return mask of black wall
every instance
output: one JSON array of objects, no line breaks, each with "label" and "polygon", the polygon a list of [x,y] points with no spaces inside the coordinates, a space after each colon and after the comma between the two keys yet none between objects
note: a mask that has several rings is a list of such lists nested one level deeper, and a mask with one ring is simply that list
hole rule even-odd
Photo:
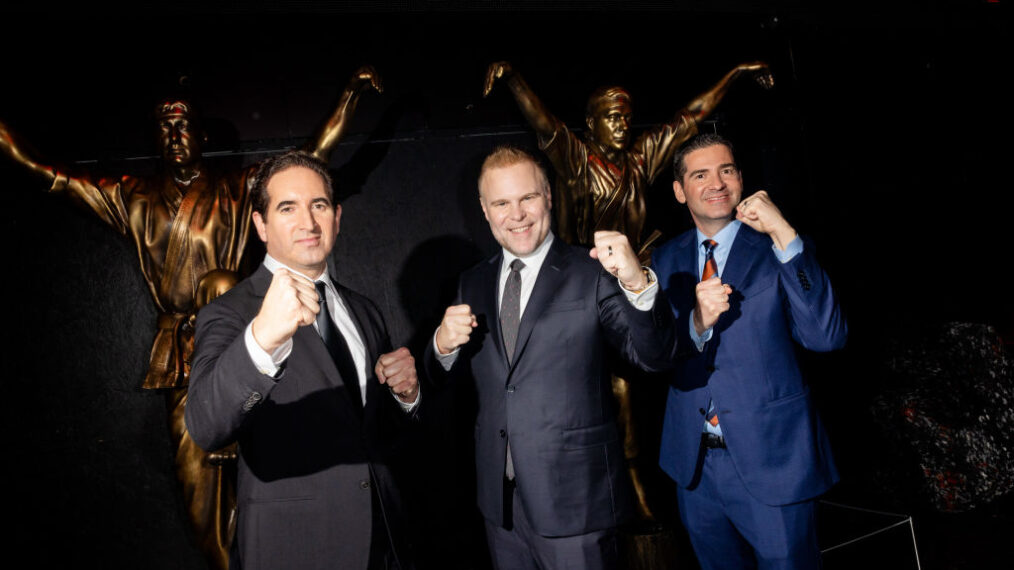
[{"label": "black wall", "polygon": [[[1006,278],[1012,200],[1007,185],[1010,18],[1005,2],[910,2],[893,8],[861,4],[815,10],[788,1],[761,8],[733,3],[722,9],[690,3],[660,8],[654,3],[587,3],[581,11],[540,10],[519,1],[512,12],[468,8],[465,3],[413,2],[360,12],[339,3],[201,9],[190,5],[123,11],[21,7],[0,11],[5,49],[0,71],[0,117],[49,161],[103,173],[148,173],[157,168],[150,116],[153,103],[182,76],[207,117],[209,165],[230,168],[304,141],[327,113],[353,69],[373,63],[384,77],[385,93],[364,95],[349,133],[332,158],[343,206],[342,231],[333,257],[346,284],[372,297],[384,312],[396,344],[422,346],[450,299],[457,273],[495,250],[475,197],[478,163],[494,144],[505,141],[534,146],[534,138],[502,84],[485,101],[480,94],[485,66],[496,59],[510,59],[552,111],[574,128],[582,128],[585,99],[595,86],[620,83],[632,91],[638,126],[660,123],[737,63],[761,58],[771,63],[778,85],[768,93],[747,82],[735,86],[709,126],[736,140],[749,191],[766,188],[797,228],[813,236],[849,313],[852,336],[846,351],[809,359],[844,476],[843,487],[869,497],[869,401],[888,380],[879,373],[884,346],[931,324],[957,320],[986,322],[1014,334],[1012,303]],[[55,567],[82,560],[121,568],[201,568],[204,564],[186,533],[160,394],[140,390],[156,316],[130,243],[8,162],[0,159],[7,326],[3,328],[0,423],[8,440],[2,480],[11,498],[3,511],[14,528],[5,545]],[[440,504],[443,496],[467,496],[471,473],[461,454],[468,431],[458,394],[428,400],[451,420],[426,426],[423,450],[445,449],[445,468],[419,464],[416,481],[432,483],[415,497],[421,513]],[[654,185],[650,219],[670,236],[690,227],[689,218],[672,200],[669,179]],[[471,534],[438,517],[427,544],[436,559]]]}]

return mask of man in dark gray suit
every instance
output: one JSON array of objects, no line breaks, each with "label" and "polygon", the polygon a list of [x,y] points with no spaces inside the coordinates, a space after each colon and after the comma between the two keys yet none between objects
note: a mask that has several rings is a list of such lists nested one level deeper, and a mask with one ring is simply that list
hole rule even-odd
[{"label": "man in dark gray suit", "polygon": [[399,432],[410,423],[420,399],[414,360],[405,347],[392,352],[382,316],[370,301],[337,283],[327,260],[339,229],[341,206],[335,203],[326,164],[305,153],[291,152],[267,160],[257,172],[252,220],[268,251],[262,266],[252,275],[199,312],[186,422],[195,442],[209,451],[239,441],[237,531],[229,566],[250,569],[298,568],[403,569],[411,567],[398,527],[399,498],[388,466],[395,456]]},{"label": "man in dark gray suit", "polygon": [[623,357],[646,371],[669,367],[675,351],[675,332],[670,311],[654,299],[658,288],[652,273],[640,265],[626,237],[618,232],[596,232],[592,251],[566,245],[551,233],[551,195],[545,173],[530,155],[507,146],[496,150],[484,162],[479,181],[480,204],[502,252],[461,275],[457,303],[447,309],[424,363],[435,379],[459,372],[474,379],[480,401],[475,433],[479,507],[485,518],[490,549],[497,569],[614,568],[618,562],[616,528],[631,514],[632,505],[615,415],[610,375],[605,364],[608,346],[619,350]]}]

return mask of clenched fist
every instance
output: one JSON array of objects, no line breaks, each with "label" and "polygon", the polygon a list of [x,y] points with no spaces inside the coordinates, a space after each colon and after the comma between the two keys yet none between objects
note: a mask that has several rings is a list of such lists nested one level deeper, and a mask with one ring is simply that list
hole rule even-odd
[{"label": "clenched fist", "polygon": [[472,329],[477,326],[477,321],[468,304],[449,306],[436,333],[436,346],[439,354],[448,354],[468,342]]},{"label": "clenched fist", "polygon": [[418,395],[419,389],[414,357],[407,348],[401,347],[392,352],[380,355],[375,366],[375,373],[380,383],[386,385],[399,399],[407,404],[414,402]]},{"label": "clenched fist", "polygon": [[695,290],[697,302],[694,312],[694,326],[698,335],[702,335],[706,330],[714,326],[721,314],[729,310],[730,306],[729,298],[733,291],[731,286],[722,283],[719,277],[714,277],[698,283]]},{"label": "clenched fist", "polygon": [[593,259],[598,259],[607,272],[618,278],[622,286],[629,291],[639,291],[648,286],[648,279],[643,270],[638,259],[624,234],[616,231],[596,231],[593,238],[595,247],[590,250],[589,254]]},{"label": "clenched fist", "polygon": [[252,331],[255,340],[260,347],[270,354],[292,337],[300,326],[313,324],[320,309],[317,292],[312,282],[294,274],[283,268],[279,268],[275,273],[258,313],[252,323]]}]

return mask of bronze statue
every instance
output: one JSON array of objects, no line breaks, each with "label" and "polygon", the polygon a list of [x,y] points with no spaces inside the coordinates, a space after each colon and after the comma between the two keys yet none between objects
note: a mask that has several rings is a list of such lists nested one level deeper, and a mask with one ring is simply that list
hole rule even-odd
[{"label": "bronze statue", "polygon": [[623,231],[644,261],[651,245],[660,235],[659,231],[643,237],[646,214],[644,195],[648,187],[669,164],[677,147],[697,132],[697,122],[711,114],[734,81],[743,76],[751,76],[762,86],[769,89],[774,83],[767,64],[756,62],[738,65],[711,88],[698,96],[676,113],[672,122],[654,126],[631,143],[631,96],[621,87],[598,88],[589,98],[586,110],[587,131],[584,140],[577,137],[546,108],[517,71],[507,61],[490,64],[486,74],[483,95],[488,96],[497,80],[505,80],[526,120],[537,133],[540,149],[545,152],[556,172],[557,202],[556,207],[558,231],[568,243],[593,245],[593,233],[598,230]]},{"label": "bronze statue", "polygon": [[[490,64],[485,77],[483,96],[488,96],[497,80],[505,80],[524,117],[537,134],[539,147],[548,157],[556,172],[555,212],[558,232],[566,242],[594,246],[594,232],[600,230],[620,231],[625,234],[644,264],[648,262],[651,246],[662,234],[656,230],[645,236],[646,208],[645,192],[662,171],[670,167],[673,155],[679,145],[697,133],[697,122],[711,114],[734,81],[742,76],[753,77],[764,89],[773,86],[773,77],[764,62],[747,63],[736,66],[711,88],[698,96],[676,113],[672,122],[656,125],[631,142],[632,97],[621,87],[599,88],[592,93],[587,103],[585,119],[587,128],[584,139],[577,137],[560,120],[553,116],[509,62],[502,61]],[[641,518],[647,520],[655,520],[635,460],[639,453],[630,403],[629,384],[624,378],[613,376],[613,390],[619,404],[618,420],[624,435],[624,448]]]},{"label": "bronze statue", "polygon": [[[201,147],[205,138],[191,102],[169,98],[156,107],[159,146],[164,168],[160,174],[146,179],[129,175],[105,178],[88,173],[73,174],[37,161],[6,125],[0,121],[0,152],[49,181],[51,192],[62,192],[134,242],[140,267],[158,311],[157,327],[143,388],[164,389],[170,413],[170,435],[177,448],[176,475],[182,485],[187,511],[200,547],[212,568],[227,569],[235,506],[234,483],[222,474],[236,455],[229,449],[208,455],[191,442],[183,421],[193,339],[193,320],[197,309],[236,282],[229,272],[237,272],[247,242],[251,217],[251,191],[256,164],[235,171],[215,172],[202,162]],[[371,66],[364,66],[355,72],[342,93],[336,109],[303,149],[326,161],[344,132],[361,94],[369,88],[382,93],[381,78]]]}]

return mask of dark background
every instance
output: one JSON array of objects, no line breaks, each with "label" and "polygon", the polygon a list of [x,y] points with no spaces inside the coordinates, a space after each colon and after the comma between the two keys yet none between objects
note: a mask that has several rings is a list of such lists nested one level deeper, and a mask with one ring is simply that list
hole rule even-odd
[{"label": "dark background", "polygon": [[[1011,13],[1007,2],[964,1],[852,2],[818,8],[788,0],[759,6],[746,2],[405,2],[139,3],[132,9],[16,3],[1,9],[0,117],[48,162],[110,175],[152,173],[158,168],[151,116],[156,99],[183,84],[203,111],[210,139],[204,153],[209,166],[230,169],[304,142],[328,113],[355,67],[370,62],[383,75],[385,94],[366,93],[332,162],[344,211],[334,259],[345,284],[372,297],[387,317],[394,341],[419,351],[451,297],[458,272],[496,250],[476,200],[475,182],[481,158],[498,142],[536,143],[503,84],[482,100],[482,78],[489,61],[509,59],[555,115],[581,130],[586,97],[597,85],[622,84],[633,94],[637,130],[664,121],[739,62],[761,59],[771,63],[777,88],[766,92],[746,80],[736,85],[707,125],[735,141],[748,192],[766,188],[794,226],[820,244],[819,256],[841,295],[852,333],[843,352],[806,358],[844,477],[831,499],[886,511],[914,513],[924,568],[962,568],[1010,560],[1011,510],[1010,496],[968,513],[935,513],[919,496],[917,467],[883,453],[884,436],[871,417],[870,402],[892,382],[883,365],[888,346],[952,320],[990,324],[1014,339],[1014,307],[1008,290],[1011,196],[1008,188]],[[3,326],[0,425],[7,440],[2,483],[7,492],[5,550],[30,556],[38,567],[204,568],[187,530],[174,477],[162,395],[141,389],[156,314],[135,259],[134,246],[6,160],[0,160],[7,327]],[[423,558],[433,568],[483,566],[469,503],[467,394],[425,395],[432,417],[419,435],[420,457],[406,479],[423,537]],[[690,227],[689,216],[672,200],[669,174],[651,189],[650,222],[671,237]],[[648,387],[644,415],[652,418],[660,403]],[[246,251],[255,264],[264,250],[256,243]],[[859,556],[868,568],[887,562]]]}]

